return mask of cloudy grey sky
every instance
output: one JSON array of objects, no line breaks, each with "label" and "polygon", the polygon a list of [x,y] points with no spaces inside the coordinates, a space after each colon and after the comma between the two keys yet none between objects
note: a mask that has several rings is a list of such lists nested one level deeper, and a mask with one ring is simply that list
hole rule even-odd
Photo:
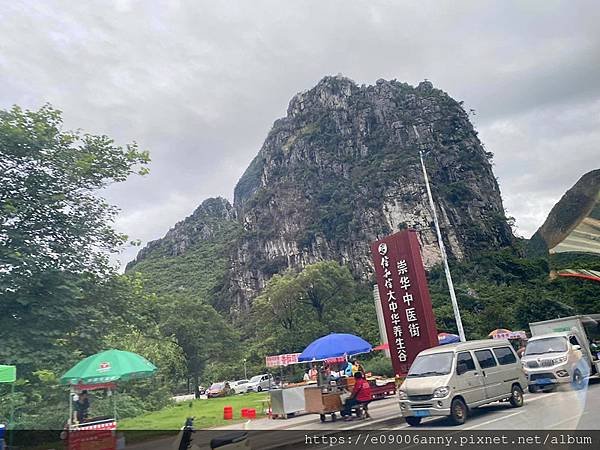
[{"label": "cloudy grey sky", "polygon": [[[110,188],[106,197],[123,210],[116,226],[133,239],[149,240],[159,238],[176,222],[191,213],[204,198],[220,195],[232,200],[234,185],[260,147],[274,120],[284,115],[290,98],[296,93],[310,88],[324,76],[341,73],[360,83],[373,84],[378,78],[395,79],[415,84],[426,78],[477,112],[473,120],[487,149],[495,153],[495,168],[508,212],[516,218],[520,233],[528,238],[543,221],[553,204],[585,171],[600,167],[600,4],[595,1],[380,1],[198,1],[103,0],[78,2],[5,0],[0,10],[0,109],[16,104],[33,109],[48,101],[63,111],[67,127],[108,134],[122,144],[135,140],[152,154],[151,174]],[[125,263],[136,254],[131,248],[120,257]]]}]

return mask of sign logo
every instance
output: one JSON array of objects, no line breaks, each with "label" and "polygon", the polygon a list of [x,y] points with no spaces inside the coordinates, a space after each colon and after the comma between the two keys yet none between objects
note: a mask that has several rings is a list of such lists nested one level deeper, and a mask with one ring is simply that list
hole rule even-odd
[{"label": "sign logo", "polygon": [[108,362],[101,362],[97,371],[100,372],[106,372],[110,370],[111,368],[111,364]]},{"label": "sign logo", "polygon": [[383,256],[384,255],[387,253],[387,244],[385,243],[380,243],[378,247],[378,250],[379,254]]}]

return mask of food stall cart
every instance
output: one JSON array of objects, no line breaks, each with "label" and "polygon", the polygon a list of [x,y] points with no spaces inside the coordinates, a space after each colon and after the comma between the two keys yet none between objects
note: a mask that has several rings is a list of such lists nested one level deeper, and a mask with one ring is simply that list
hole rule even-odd
[{"label": "food stall cart", "polygon": [[[61,384],[68,384],[70,388],[69,417],[62,437],[68,441],[68,450],[115,450],[117,443],[116,433],[117,425],[117,407],[115,395],[116,389],[115,382],[149,377],[153,375],[157,369],[154,365],[141,356],[134,353],[118,350],[108,350],[83,359],[63,375],[60,379]],[[85,415],[81,421],[73,407],[79,396],[85,391],[93,391],[96,390],[104,390],[111,399],[113,406],[113,416],[91,417]]]},{"label": "food stall cart", "polygon": [[[342,411],[344,402],[349,395],[354,383],[354,378],[341,378],[335,381],[325,382],[320,375],[318,385],[304,388],[305,408],[306,413],[319,414],[321,421],[325,421],[328,414],[334,422],[337,418],[336,413]],[[361,338],[350,334],[340,334],[332,333],[316,340],[307,347],[298,358],[299,362],[322,362],[332,358],[345,358],[364,353],[370,352],[372,348],[370,344]]]},{"label": "food stall cart", "polygon": [[300,383],[291,385],[283,382],[283,368],[292,365],[299,364],[298,358],[301,353],[295,353],[291,354],[286,354],[270,356],[266,356],[266,366],[269,368],[279,368],[282,381],[277,388],[270,391],[270,405],[272,417],[285,419],[303,411],[305,407],[304,398],[304,389],[308,383]]},{"label": "food stall cart", "polygon": [[331,415],[332,422],[337,419],[336,413],[342,411],[345,399],[350,395],[347,391],[339,387],[330,388],[330,387],[311,386],[304,388],[304,398],[306,413],[319,414],[322,422],[326,422],[326,416]]},{"label": "food stall cart", "polygon": [[305,407],[305,402],[304,391],[307,384],[303,384],[296,386],[289,386],[270,391],[271,410],[273,418],[287,418],[296,414],[304,411]]}]

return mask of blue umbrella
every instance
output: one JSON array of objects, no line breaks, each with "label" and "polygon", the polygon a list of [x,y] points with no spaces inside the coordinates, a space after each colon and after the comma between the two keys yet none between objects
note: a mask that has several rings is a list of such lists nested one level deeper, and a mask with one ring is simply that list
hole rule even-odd
[{"label": "blue umbrella", "polygon": [[351,334],[333,333],[322,337],[312,342],[301,354],[297,360],[301,362],[326,360],[330,358],[353,355],[370,352],[372,348],[368,342],[361,338]]},{"label": "blue umbrella", "polygon": [[460,337],[454,334],[452,334],[443,332],[438,334],[438,339],[439,345],[443,345],[448,344],[460,342]]}]

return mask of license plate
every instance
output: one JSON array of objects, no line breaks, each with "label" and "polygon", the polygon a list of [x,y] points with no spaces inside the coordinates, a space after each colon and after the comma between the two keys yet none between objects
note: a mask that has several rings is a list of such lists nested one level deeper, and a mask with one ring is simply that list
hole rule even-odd
[{"label": "license plate", "polygon": [[544,378],[543,379],[539,379],[534,382],[538,385],[544,385],[551,384],[554,382],[550,379]]},{"label": "license plate", "polygon": [[414,411],[415,418],[416,417],[425,417],[430,416],[430,412],[426,410],[416,410],[418,411]]}]

